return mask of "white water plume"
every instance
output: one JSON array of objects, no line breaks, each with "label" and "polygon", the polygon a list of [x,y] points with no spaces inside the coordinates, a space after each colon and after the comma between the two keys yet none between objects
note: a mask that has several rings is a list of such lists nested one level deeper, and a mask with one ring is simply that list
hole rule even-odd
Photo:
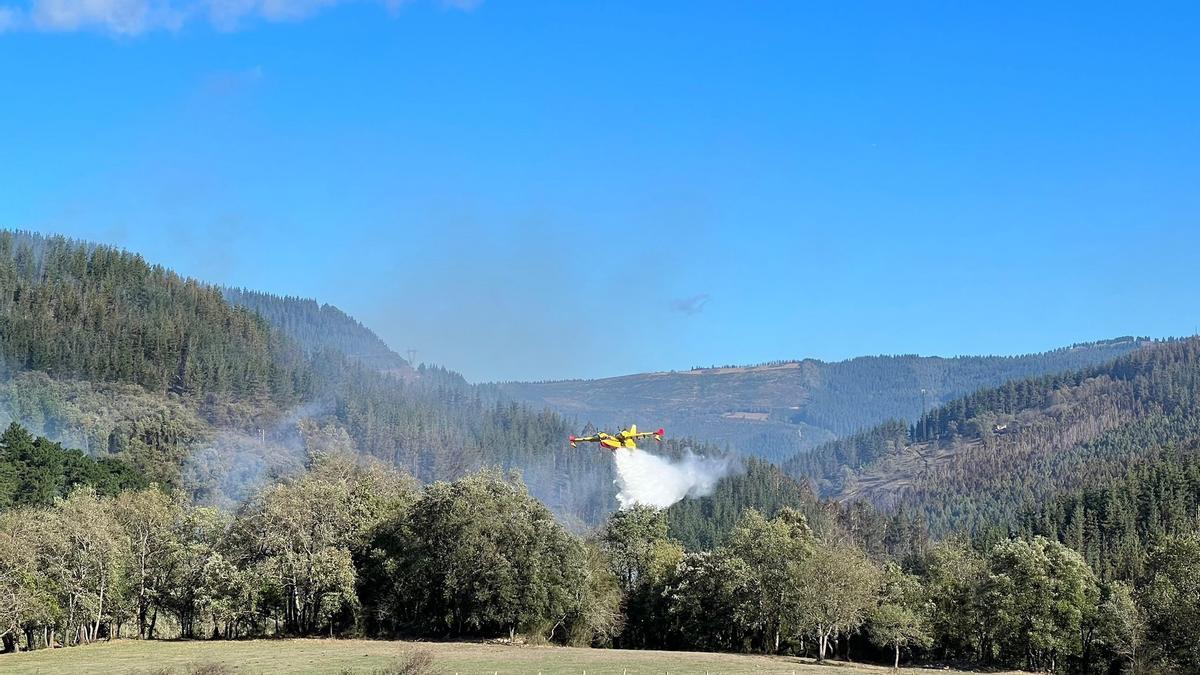
[{"label": "white water plume", "polygon": [[720,479],[732,472],[737,464],[730,458],[713,458],[697,456],[687,450],[679,460],[651,454],[639,449],[620,448],[612,452],[616,463],[617,479],[613,482],[620,488],[617,497],[623,510],[638,505],[666,508],[686,497],[701,497],[711,493]]}]

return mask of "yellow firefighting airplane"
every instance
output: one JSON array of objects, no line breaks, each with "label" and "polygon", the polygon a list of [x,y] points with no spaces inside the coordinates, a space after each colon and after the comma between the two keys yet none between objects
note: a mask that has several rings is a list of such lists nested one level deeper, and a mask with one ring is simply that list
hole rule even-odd
[{"label": "yellow firefighting airplane", "polygon": [[637,425],[631,425],[629,429],[623,429],[615,434],[600,432],[592,436],[582,437],[570,436],[569,441],[572,447],[577,447],[577,442],[595,442],[607,449],[614,451],[619,448],[637,448],[636,440],[644,438],[653,437],[656,441],[661,442],[665,431],[661,428],[653,432],[637,432]]}]

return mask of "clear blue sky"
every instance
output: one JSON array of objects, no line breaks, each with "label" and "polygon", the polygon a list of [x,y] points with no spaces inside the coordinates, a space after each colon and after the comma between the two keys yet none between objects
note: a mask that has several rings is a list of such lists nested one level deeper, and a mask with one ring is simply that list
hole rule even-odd
[{"label": "clear blue sky", "polygon": [[115,244],[206,281],[318,298],[350,311],[401,352],[411,348],[476,380],[561,378],[801,357],[835,359],[874,353],[1018,353],[1122,334],[1191,335],[1200,323],[1200,15],[1195,3],[1092,3],[606,2],[243,0],[0,0],[0,226],[60,233]]}]

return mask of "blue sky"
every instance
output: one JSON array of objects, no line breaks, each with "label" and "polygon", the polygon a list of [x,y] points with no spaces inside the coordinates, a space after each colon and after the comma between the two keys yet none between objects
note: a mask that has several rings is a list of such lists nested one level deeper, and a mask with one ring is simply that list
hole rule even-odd
[{"label": "blue sky", "polygon": [[1156,2],[1151,13],[1127,3],[486,2],[285,0],[0,0],[0,226],[73,235],[121,246],[205,281],[319,298],[351,312],[396,347],[481,380],[578,377],[801,357],[836,359],[875,353],[1019,353],[1123,334],[1190,335],[1200,323],[1200,40],[1200,9]]}]

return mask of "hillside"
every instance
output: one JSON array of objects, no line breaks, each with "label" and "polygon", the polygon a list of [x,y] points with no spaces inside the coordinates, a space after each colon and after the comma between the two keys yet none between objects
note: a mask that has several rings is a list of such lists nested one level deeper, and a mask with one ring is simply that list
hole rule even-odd
[{"label": "hillside", "polygon": [[13,371],[34,370],[58,376],[101,382],[128,382],[157,393],[189,396],[252,399],[264,405],[286,407],[311,394],[302,357],[293,344],[279,339],[263,320],[250,312],[230,306],[216,289],[146,262],[138,255],[60,238],[0,231],[0,315],[5,329],[0,334],[0,365]]},{"label": "hillside", "polygon": [[[17,232],[0,233],[0,424],[16,420],[35,433],[102,457],[125,460],[151,480],[186,490],[201,501],[228,505],[241,500],[266,477],[297,470],[310,450],[350,450],[387,461],[426,481],[454,478],[486,465],[520,472],[532,491],[569,523],[596,523],[614,507],[611,460],[601,454],[575,451],[563,442],[573,426],[553,413],[531,410],[468,384],[453,371],[423,367],[415,372],[365,328],[335,308],[308,300],[222,290],[151,264],[135,254],[84,242]],[[245,307],[229,303],[227,294]]]},{"label": "hillside", "polygon": [[928,549],[929,539],[926,523],[920,515],[906,509],[893,513],[882,513],[863,501],[831,501],[816,494],[806,481],[797,481],[775,465],[757,458],[747,458],[743,471],[722,479],[710,495],[678,502],[664,512],[670,535],[688,550],[696,551],[711,550],[725,543],[750,508],[770,519],[786,508],[803,514],[809,526],[821,536],[853,543],[874,557],[901,559]]},{"label": "hillside", "polygon": [[1192,447],[1185,453],[1168,450],[1131,469],[1128,474],[1096,486],[1067,492],[1037,505],[1032,505],[1018,516],[1014,530],[1022,536],[1040,535],[1055,539],[1081,553],[1102,579],[1136,580],[1144,575],[1146,559],[1153,546],[1167,536],[1186,536],[1200,526],[1200,457]]},{"label": "hillside", "polygon": [[810,524],[820,530],[829,530],[828,514],[823,510],[830,505],[822,503],[807,485],[796,481],[782,472],[778,467],[762,460],[749,458],[743,471],[722,479],[713,494],[676,503],[665,511],[670,534],[689,550],[708,550],[720,545],[740,521],[745,510],[754,509],[768,518],[774,517],[782,508],[792,508],[804,514]]},{"label": "hillside", "polygon": [[1027,503],[1038,503],[1079,487],[1101,485],[1143,464],[1152,463],[1165,447],[1189,452],[1200,438],[1200,338],[1158,343],[1101,366],[1025,380],[976,392],[934,409],[911,427],[894,421],[796,456],[784,465],[791,475],[811,480],[821,495],[847,500],[864,499],[881,508],[913,507],[926,514],[934,531],[973,530],[997,523],[1011,523],[1018,510]]},{"label": "hillside", "polygon": [[224,288],[221,293],[230,304],[246,309],[258,315],[287,335],[309,354],[324,350],[337,350],[352,360],[362,363],[370,368],[404,377],[413,377],[415,373],[410,364],[391,349],[378,336],[352,317],[332,305],[319,303],[315,300],[288,296],[278,296],[245,289]]},{"label": "hillside", "polygon": [[1113,360],[1144,345],[1147,339],[1127,337],[1021,356],[968,356],[951,358],[911,356],[872,356],[831,363],[811,359],[742,367],[702,368],[684,372],[659,372],[593,380],[503,383],[496,386],[504,393],[535,406],[546,406],[578,422],[606,426],[635,422],[667,427],[672,433],[703,438],[719,444],[728,444],[742,453],[779,461],[818,445],[892,419],[913,420],[926,410],[981,388],[999,385],[1008,381],[1091,366]]}]

